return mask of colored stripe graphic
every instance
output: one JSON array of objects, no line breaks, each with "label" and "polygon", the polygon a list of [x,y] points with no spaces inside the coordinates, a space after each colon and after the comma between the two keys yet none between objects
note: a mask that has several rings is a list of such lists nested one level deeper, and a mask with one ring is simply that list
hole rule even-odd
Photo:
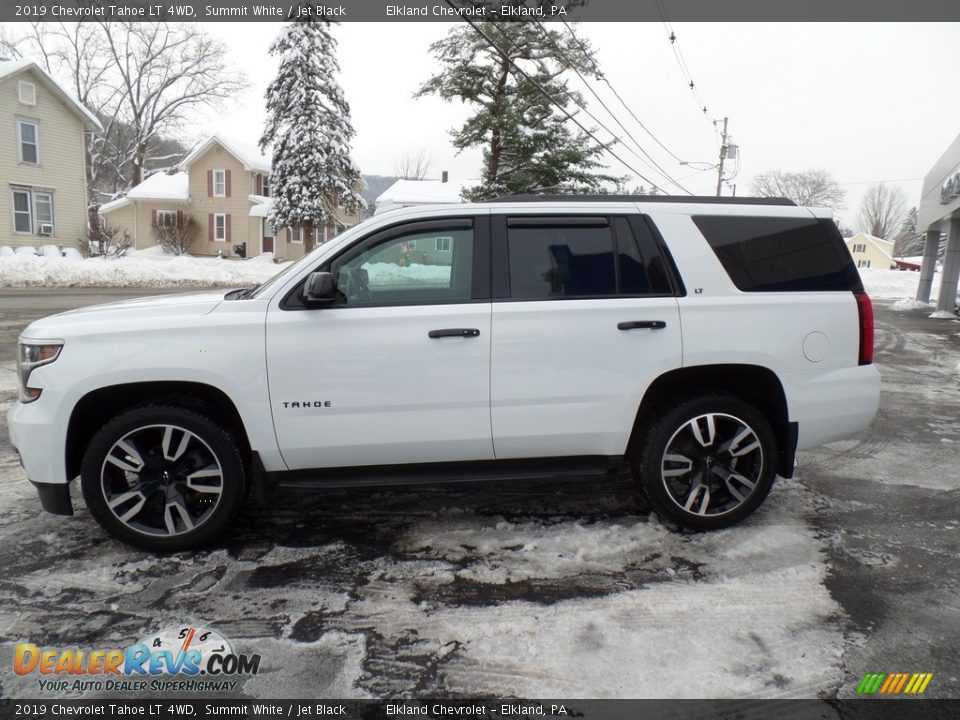
[{"label": "colored stripe graphic", "polygon": [[900,694],[923,694],[933,677],[932,673],[866,673],[857,688],[857,694],[872,694],[876,693],[889,695]]}]

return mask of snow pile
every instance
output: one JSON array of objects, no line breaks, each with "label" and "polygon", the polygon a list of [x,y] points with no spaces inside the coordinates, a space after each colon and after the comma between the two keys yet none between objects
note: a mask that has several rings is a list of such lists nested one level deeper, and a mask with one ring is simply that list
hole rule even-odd
[{"label": "snow pile", "polygon": [[0,255],[0,287],[16,288],[31,287],[238,287],[266,281],[283,268],[285,264],[243,262],[210,258],[196,258],[185,256],[152,255],[144,252],[121,258],[102,258],[80,259],[76,257],[41,257],[30,254],[22,254],[11,257]]},{"label": "snow pile", "polygon": [[891,307],[892,310],[899,312],[905,312],[915,310],[930,310],[932,305],[913,299],[906,298],[896,301]]},{"label": "snow pile", "polygon": [[401,285],[415,282],[419,285],[428,283],[440,286],[448,286],[450,282],[450,273],[451,267],[447,265],[424,265],[415,263],[405,267],[390,263],[373,263],[362,266],[368,273],[368,282],[377,285]]}]

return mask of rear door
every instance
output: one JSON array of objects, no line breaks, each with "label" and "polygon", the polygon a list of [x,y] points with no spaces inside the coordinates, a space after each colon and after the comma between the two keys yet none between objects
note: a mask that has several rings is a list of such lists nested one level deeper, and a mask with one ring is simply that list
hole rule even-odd
[{"label": "rear door", "polygon": [[681,329],[676,294],[682,291],[652,225],[641,215],[598,213],[575,215],[506,214],[493,216],[493,289],[491,417],[495,455],[498,459],[593,455],[622,455],[625,450],[640,401],[650,382],[663,372],[682,365]]}]

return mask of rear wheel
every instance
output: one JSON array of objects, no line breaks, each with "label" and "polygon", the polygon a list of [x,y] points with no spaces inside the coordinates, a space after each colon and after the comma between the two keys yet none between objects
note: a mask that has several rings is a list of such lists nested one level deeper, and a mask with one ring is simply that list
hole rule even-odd
[{"label": "rear wheel", "polygon": [[202,413],[176,406],[146,406],[124,412],[109,422],[92,438],[82,461],[81,484],[86,503],[95,519],[111,534],[129,544],[151,551],[171,551],[193,549],[208,543],[220,534],[237,513],[244,494],[244,466],[233,438]]},{"label": "rear wheel", "polygon": [[633,464],[634,474],[643,492],[658,512],[686,528],[697,530],[719,529],[733,525],[750,515],[763,501],[771,489],[775,473],[776,439],[768,420],[757,408],[732,396],[713,395],[683,401],[655,416],[646,428]]}]

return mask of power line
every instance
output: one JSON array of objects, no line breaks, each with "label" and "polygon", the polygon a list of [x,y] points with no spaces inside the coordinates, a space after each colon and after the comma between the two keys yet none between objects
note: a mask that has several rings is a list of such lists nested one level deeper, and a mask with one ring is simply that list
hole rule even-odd
[{"label": "power line", "polygon": [[875,180],[844,182],[839,182],[838,185],[851,185],[874,184],[893,182],[905,182],[922,180],[925,178],[919,177],[913,178],[885,179]]},{"label": "power line", "polygon": [[[540,21],[534,19],[534,23],[543,35],[552,45],[568,69],[572,70],[578,76],[585,86],[640,151],[649,161],[643,159],[626,145],[623,146],[643,163],[654,169],[667,180],[687,194],[692,194],[663,168],[642,146],[639,142],[611,110],[575,65],[571,63]],[[564,90],[568,97],[593,119],[612,135],[616,135],[594,116],[568,92]],[[592,60],[581,43],[585,57],[589,58],[594,66],[596,72],[602,77],[597,64]],[[500,33],[509,40],[508,36],[499,26],[495,26]]]},{"label": "power line", "polygon": [[[601,71],[598,64],[590,58],[595,70],[601,81],[605,83],[617,99],[639,126],[666,152],[675,160],[681,164],[685,164],[683,160],[669,149],[637,116]],[[561,20],[575,42],[579,45],[585,56],[589,57],[587,49],[576,35],[573,29],[566,20]]]},{"label": "power line", "polygon": [[677,37],[672,25],[667,17],[666,10],[662,0],[654,0],[671,44],[671,48],[677,61],[679,67],[691,91],[698,108],[713,127],[715,133],[717,133],[717,120],[709,114],[708,109],[697,88],[681,49],[677,43]]},{"label": "power line", "polygon": [[[494,50],[527,80],[531,82],[544,97],[561,111],[566,117],[574,122],[577,126],[597,143],[599,147],[607,152],[633,173],[659,191],[666,193],[664,189],[645,176],[624,160],[606,144],[600,141],[595,134],[576,119],[563,105],[558,102],[534,79],[527,73],[506,53],[470,18],[464,15],[462,19],[474,29],[486,42]],[[457,7],[452,0],[444,0],[450,7],[456,9]]]}]

